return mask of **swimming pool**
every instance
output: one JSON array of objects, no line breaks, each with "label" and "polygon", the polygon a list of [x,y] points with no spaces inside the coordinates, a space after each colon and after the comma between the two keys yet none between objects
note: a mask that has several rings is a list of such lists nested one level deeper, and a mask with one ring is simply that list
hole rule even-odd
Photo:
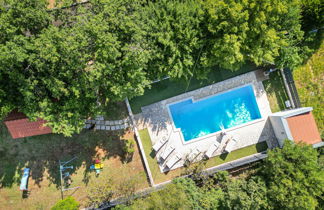
[{"label": "swimming pool", "polygon": [[257,104],[252,85],[249,85],[242,87],[209,97],[205,99],[193,102],[192,99],[185,100],[174,104],[169,105],[169,110],[176,128],[180,128],[185,141],[187,142],[193,139],[200,137],[219,131],[223,128],[226,129],[240,125],[261,118],[261,115]]}]

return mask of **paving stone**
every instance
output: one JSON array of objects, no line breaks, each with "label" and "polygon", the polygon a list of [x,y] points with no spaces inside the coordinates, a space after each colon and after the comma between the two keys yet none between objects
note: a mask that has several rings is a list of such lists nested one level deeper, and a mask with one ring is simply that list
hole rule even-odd
[{"label": "paving stone", "polygon": [[111,130],[111,127],[109,126],[105,126],[106,129],[104,130]]},{"label": "paving stone", "polygon": [[105,130],[105,126],[103,125],[101,125],[101,130]]},{"label": "paving stone", "polygon": [[116,129],[117,130],[121,129],[119,124],[118,126],[117,124]]},{"label": "paving stone", "polygon": [[100,124],[100,120],[96,120],[95,124],[101,125]]},{"label": "paving stone", "polygon": [[102,116],[98,116],[94,119],[99,120],[104,120],[104,117]]},{"label": "paving stone", "polygon": [[111,130],[116,130],[116,126],[111,126]]},{"label": "paving stone", "polygon": [[123,122],[123,120],[119,120],[118,123],[118,124],[122,124]]},{"label": "paving stone", "polygon": [[120,125],[120,129],[125,129],[127,127],[124,125]]},{"label": "paving stone", "polygon": [[101,126],[100,125],[96,125],[95,128],[96,130],[100,130]]},{"label": "paving stone", "polygon": [[105,121],[105,125],[110,125],[110,121]]}]

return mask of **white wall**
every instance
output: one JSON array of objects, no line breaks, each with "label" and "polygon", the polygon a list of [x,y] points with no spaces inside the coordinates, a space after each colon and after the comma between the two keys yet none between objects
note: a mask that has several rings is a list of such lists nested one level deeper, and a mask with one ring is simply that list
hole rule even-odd
[{"label": "white wall", "polygon": [[285,139],[288,139],[288,136],[285,130],[284,123],[283,125],[282,117],[280,116],[269,116],[274,132],[280,146],[281,147],[282,147]]}]

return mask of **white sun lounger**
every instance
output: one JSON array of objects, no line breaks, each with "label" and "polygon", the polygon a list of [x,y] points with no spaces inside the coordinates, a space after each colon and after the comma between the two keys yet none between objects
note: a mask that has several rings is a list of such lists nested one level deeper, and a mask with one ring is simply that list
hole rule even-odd
[{"label": "white sun lounger", "polygon": [[175,149],[173,145],[168,146],[170,147],[166,147],[168,148],[164,151],[163,152],[161,156],[161,159],[166,160],[166,159]]},{"label": "white sun lounger", "polygon": [[217,141],[213,143],[209,148],[205,154],[209,159],[217,149],[219,146],[220,145],[219,142],[217,142]]},{"label": "white sun lounger", "polygon": [[166,165],[170,170],[173,165],[174,167],[174,163],[175,164],[179,161],[181,160],[181,155],[178,153],[174,155],[167,161]]},{"label": "white sun lounger", "polygon": [[239,138],[235,137],[231,137],[228,141],[225,147],[224,151],[228,153],[230,153],[232,151],[238,140],[237,139]]},{"label": "white sun lounger", "polygon": [[167,138],[163,137],[163,138],[159,140],[155,145],[154,143],[153,150],[156,152],[161,149],[166,142],[167,142]]},{"label": "white sun lounger", "polygon": [[189,155],[188,159],[190,162],[194,161],[201,152],[198,148],[195,148]]}]

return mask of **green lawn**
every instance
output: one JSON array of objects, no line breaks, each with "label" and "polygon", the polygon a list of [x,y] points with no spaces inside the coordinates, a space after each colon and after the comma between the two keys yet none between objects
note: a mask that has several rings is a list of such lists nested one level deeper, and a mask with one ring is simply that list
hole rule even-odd
[{"label": "green lawn", "polygon": [[272,72],[269,76],[269,80],[267,80],[263,81],[264,88],[265,88],[270,105],[270,107],[272,112],[276,112],[281,111],[285,109],[285,101],[289,99],[285,89],[284,82],[279,70],[276,70],[278,71]]},{"label": "green lawn", "polygon": [[117,120],[126,119],[124,118],[128,117],[128,111],[126,105],[124,101],[119,101],[121,102],[112,102],[106,105],[107,106],[102,106],[101,114],[102,114],[105,120]]},{"label": "green lawn", "polygon": [[236,71],[232,71],[223,69],[216,68],[212,69],[205,80],[199,80],[195,78],[191,79],[189,86],[188,85],[189,81],[182,81],[184,80],[177,81],[173,81],[169,79],[163,80],[159,82],[152,84],[150,90],[148,87],[145,91],[144,95],[136,97],[130,100],[130,104],[132,108],[134,114],[141,112],[141,107],[175,96],[183,93],[187,91],[191,91],[202,87],[222,81],[245,73],[256,69],[256,67],[252,65],[247,65]]},{"label": "green lawn", "polygon": [[[183,166],[182,168],[173,170],[167,173],[161,173],[159,167],[152,151],[152,146],[150,137],[147,128],[139,131],[142,142],[147,160],[155,183],[156,184],[169,180],[181,175],[185,172],[185,168]],[[227,155],[222,155],[214,157],[206,161],[204,168],[209,168],[215,166],[234,160],[247,156],[267,150],[267,146],[266,142],[261,142],[261,143],[236,150]]]},{"label": "green lawn", "polygon": [[310,106],[314,108],[313,113],[318,127],[321,134],[322,140],[324,137],[324,41],[322,41],[320,47],[305,64],[301,66],[293,71],[293,75],[302,106]]},{"label": "green lawn", "polygon": [[[50,134],[19,139],[12,139],[3,123],[0,121],[0,209],[49,209],[59,200],[61,196],[59,187],[60,183],[58,165],[58,160],[68,160],[72,157],[78,157],[71,164],[74,168],[70,170],[72,181],[71,187],[81,186],[78,190],[65,191],[64,196],[72,195],[81,203],[83,208],[86,205],[88,190],[99,184],[107,182],[110,180],[109,185],[117,188],[122,184],[130,180],[136,180],[136,189],[140,189],[148,187],[147,177],[137,147],[131,160],[126,161],[123,150],[123,139],[129,139],[133,138],[133,132],[116,132],[114,133],[106,131],[85,131],[70,138],[66,138],[61,135]],[[19,185],[22,173],[22,169],[26,167],[31,167],[31,175],[28,182],[29,195],[24,198],[21,191],[19,191]],[[94,159],[100,159],[104,164],[104,168],[99,177],[96,177],[94,172],[89,170],[89,166],[92,164]]]}]

